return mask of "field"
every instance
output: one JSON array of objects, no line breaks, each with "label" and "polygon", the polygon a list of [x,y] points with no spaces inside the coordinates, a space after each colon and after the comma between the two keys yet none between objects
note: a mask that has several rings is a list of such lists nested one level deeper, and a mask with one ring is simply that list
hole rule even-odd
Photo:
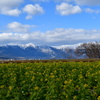
[{"label": "field", "polygon": [[80,61],[81,62],[75,62],[71,61],[71,62],[57,61],[53,62],[54,61],[47,62],[43,62],[39,61],[41,62],[37,62],[31,63],[32,62],[23,63],[13,62],[15,63],[10,62],[9,64],[8,62],[6,63],[2,62],[0,65],[0,100],[100,100],[100,61],[87,62],[89,61],[84,62]]}]

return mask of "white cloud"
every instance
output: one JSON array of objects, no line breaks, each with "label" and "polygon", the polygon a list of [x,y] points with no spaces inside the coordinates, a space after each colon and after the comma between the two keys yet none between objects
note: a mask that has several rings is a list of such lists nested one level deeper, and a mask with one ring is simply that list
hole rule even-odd
[{"label": "white cloud", "polygon": [[32,1],[37,2],[41,2],[50,1],[48,0],[33,0]]},{"label": "white cloud", "polygon": [[95,10],[88,8],[87,9],[86,7],[85,12],[92,13],[100,13],[100,10]]},{"label": "white cloud", "polygon": [[17,16],[22,12],[16,8],[25,0],[0,0],[0,13],[3,14],[13,16]]},{"label": "white cloud", "polygon": [[61,3],[61,4],[56,6],[56,9],[59,14],[64,15],[68,15],[72,14],[81,13],[82,10],[81,9],[79,6],[74,6],[70,4],[66,3]]},{"label": "white cloud", "polygon": [[53,1],[62,2],[69,2],[74,0],[55,0]]},{"label": "white cloud", "polygon": [[[62,2],[72,2],[72,1],[79,5],[90,5],[91,6],[96,5],[100,5],[100,0],[54,0],[52,1]],[[35,1],[43,1],[41,2],[46,1],[50,1],[52,0],[32,0]]]},{"label": "white cloud", "polygon": [[82,5],[100,5],[100,0],[74,0],[77,4]]},{"label": "white cloud", "polygon": [[75,44],[84,42],[88,42],[99,41],[100,39],[100,30],[92,30],[76,29],[71,29],[57,28],[57,29],[45,32],[46,33],[38,32],[31,32],[30,34],[28,33],[23,33],[25,34],[19,33],[1,33],[0,36],[0,43],[6,43],[4,44],[10,43],[14,43],[12,44],[16,43],[21,44],[29,43],[29,42],[37,45],[38,44],[43,44],[55,46],[58,45],[62,45]]},{"label": "white cloud", "polygon": [[14,8],[18,6],[19,6],[19,4],[23,3],[24,0],[0,0],[0,9],[9,8]]},{"label": "white cloud", "polygon": [[100,5],[100,0],[55,0],[53,1],[66,2],[72,2],[72,1],[79,5],[88,5],[92,6],[96,5]]},{"label": "white cloud", "polygon": [[1,12],[3,14],[13,16],[19,16],[21,14],[21,10],[15,9],[9,10],[10,9],[5,10],[7,9],[3,9]]},{"label": "white cloud", "polygon": [[35,25],[24,25],[20,23],[16,22],[11,22],[13,23],[9,23],[7,27],[11,30],[9,31],[15,32],[19,32],[24,33],[28,32],[31,27],[35,27]]},{"label": "white cloud", "polygon": [[29,13],[28,14],[26,18],[27,19],[32,18],[32,16],[40,14],[43,14],[44,13],[44,9],[38,4],[32,5],[33,4],[29,4],[27,5],[23,8],[23,12]]},{"label": "white cloud", "polygon": [[68,45],[64,45],[54,46],[52,46],[58,49],[63,49],[70,48],[74,49],[79,46],[81,46],[79,45],[83,43],[76,43],[78,44],[74,44],[70,45],[72,44]]},{"label": "white cloud", "polygon": [[32,19],[32,15],[28,15],[27,14],[26,19]]},{"label": "white cloud", "polygon": [[[62,2],[69,2],[74,0],[53,0],[51,1]],[[33,0],[31,1],[38,2],[47,2],[52,0]]]}]

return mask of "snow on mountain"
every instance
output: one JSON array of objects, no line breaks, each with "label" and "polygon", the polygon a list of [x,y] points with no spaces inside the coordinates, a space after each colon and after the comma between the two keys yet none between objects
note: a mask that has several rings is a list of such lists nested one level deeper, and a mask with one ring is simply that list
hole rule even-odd
[{"label": "snow on mountain", "polygon": [[59,50],[55,48],[48,46],[44,45],[40,46],[36,46],[30,43],[29,44],[23,45],[12,45],[0,46],[0,57],[2,57],[11,58],[12,60],[12,58],[16,59],[14,58],[19,59],[23,59],[21,58],[26,59],[64,59],[64,58],[63,54],[66,53],[61,50]]},{"label": "snow on mountain", "polygon": [[41,46],[37,46],[38,49],[45,53],[54,53],[50,46],[42,45]]},{"label": "snow on mountain", "polygon": [[66,46],[67,47],[62,46],[62,48],[53,47],[45,45],[37,46],[31,43],[23,45],[10,45],[0,46],[0,58],[4,57],[2,58],[17,59],[74,59],[79,58],[75,55],[74,51],[75,49],[70,48]]},{"label": "snow on mountain", "polygon": [[24,49],[28,47],[32,47],[35,48],[37,46],[31,43],[27,43],[29,44],[21,45],[17,45]]},{"label": "snow on mountain", "polygon": [[30,47],[31,47],[35,48],[36,46],[34,44],[30,43],[24,45],[25,48]]}]

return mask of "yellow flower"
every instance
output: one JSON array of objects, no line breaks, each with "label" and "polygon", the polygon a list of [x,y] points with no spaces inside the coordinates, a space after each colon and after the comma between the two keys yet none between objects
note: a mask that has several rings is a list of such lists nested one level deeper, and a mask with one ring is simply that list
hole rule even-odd
[{"label": "yellow flower", "polygon": [[54,72],[55,73],[57,73],[56,69]]},{"label": "yellow flower", "polygon": [[78,99],[77,98],[76,94],[73,98],[74,100]]},{"label": "yellow flower", "polygon": [[70,79],[69,82],[70,84],[72,81],[72,79]]},{"label": "yellow flower", "polygon": [[68,87],[65,85],[63,85],[63,88],[66,89]]},{"label": "yellow flower", "polygon": [[11,86],[9,86],[9,90],[12,90],[14,88]]},{"label": "yellow flower", "polygon": [[94,95],[97,95],[96,91],[95,93],[94,91]]},{"label": "yellow flower", "polygon": [[84,77],[80,74],[79,77],[81,79]]},{"label": "yellow flower", "polygon": [[74,88],[76,89],[80,89],[80,87],[78,85]]},{"label": "yellow flower", "polygon": [[4,88],[4,85],[1,85],[0,88]]},{"label": "yellow flower", "polygon": [[97,100],[100,100],[100,96],[98,96]]},{"label": "yellow flower", "polygon": [[31,75],[33,72],[34,71],[30,71]]},{"label": "yellow flower", "polygon": [[31,80],[32,81],[34,81],[35,77],[33,76]]},{"label": "yellow flower", "polygon": [[69,82],[65,81],[64,80],[64,84],[67,84]]},{"label": "yellow flower", "polygon": [[86,84],[84,84],[85,89],[87,87],[89,86]]},{"label": "yellow flower", "polygon": [[28,75],[30,73],[26,72],[25,75]]},{"label": "yellow flower", "polygon": [[95,86],[92,88],[96,89],[98,87]]},{"label": "yellow flower", "polygon": [[55,79],[58,81],[61,79],[59,78]]},{"label": "yellow flower", "polygon": [[53,74],[52,72],[50,77],[53,78],[55,77]]},{"label": "yellow flower", "polygon": [[48,79],[45,79],[46,82]]},{"label": "yellow flower", "polygon": [[46,77],[48,77],[48,74],[46,74]]},{"label": "yellow flower", "polygon": [[66,93],[64,92],[61,93],[64,95],[66,95]]},{"label": "yellow flower", "polygon": [[25,83],[25,81],[22,81],[22,83]]},{"label": "yellow flower", "polygon": [[49,73],[52,75],[53,75],[53,73]]},{"label": "yellow flower", "polygon": [[38,90],[40,88],[37,86],[33,89]]},{"label": "yellow flower", "polygon": [[43,81],[43,79],[40,79],[40,81]]},{"label": "yellow flower", "polygon": [[70,74],[67,75],[70,76]]},{"label": "yellow flower", "polygon": [[66,95],[66,98],[68,98],[68,95]]}]

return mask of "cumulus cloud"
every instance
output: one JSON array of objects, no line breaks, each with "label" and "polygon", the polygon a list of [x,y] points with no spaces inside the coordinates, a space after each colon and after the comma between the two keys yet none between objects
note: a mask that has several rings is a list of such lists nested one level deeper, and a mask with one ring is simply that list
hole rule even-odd
[{"label": "cumulus cloud", "polygon": [[13,23],[10,23],[6,26],[11,30],[9,31],[15,32],[19,32],[24,33],[28,32],[31,27],[35,27],[37,25],[24,25],[20,23],[16,22],[11,22]]},{"label": "cumulus cloud", "polygon": [[13,10],[7,9],[8,10],[4,9],[0,12],[3,14],[13,16],[19,16],[21,14],[21,10],[15,9],[11,9]]},{"label": "cumulus cloud", "polygon": [[46,33],[38,32],[33,32],[29,34],[27,33],[24,34],[20,33],[1,33],[0,36],[0,43],[5,43],[5,44],[9,43],[13,43],[14,45],[14,43],[23,44],[31,42],[32,43],[37,45],[38,44],[43,44],[55,46],[57,45],[61,45],[64,44],[62,45],[75,44],[85,42],[91,42],[100,40],[100,30],[92,30],[76,29],[71,29],[57,28],[57,29],[45,32]]},{"label": "cumulus cloud", "polygon": [[92,13],[97,13],[95,14],[100,13],[100,10],[95,10],[88,8],[87,9],[86,7],[85,12]]},{"label": "cumulus cloud", "polygon": [[23,12],[29,13],[28,14],[26,17],[26,19],[28,19],[32,18],[32,16],[40,14],[43,14],[44,13],[44,9],[38,4],[32,5],[33,4],[29,4],[27,5],[23,8]]},{"label": "cumulus cloud", "polygon": [[60,3],[62,4],[56,6],[56,9],[59,14],[63,15],[67,15],[79,13],[82,11],[80,7],[78,6],[74,6],[70,4],[66,3],[62,2],[64,3]]},{"label": "cumulus cloud", "polygon": [[0,0],[0,13],[3,14],[9,15],[12,16],[17,16],[22,12],[16,8],[25,0]]}]

